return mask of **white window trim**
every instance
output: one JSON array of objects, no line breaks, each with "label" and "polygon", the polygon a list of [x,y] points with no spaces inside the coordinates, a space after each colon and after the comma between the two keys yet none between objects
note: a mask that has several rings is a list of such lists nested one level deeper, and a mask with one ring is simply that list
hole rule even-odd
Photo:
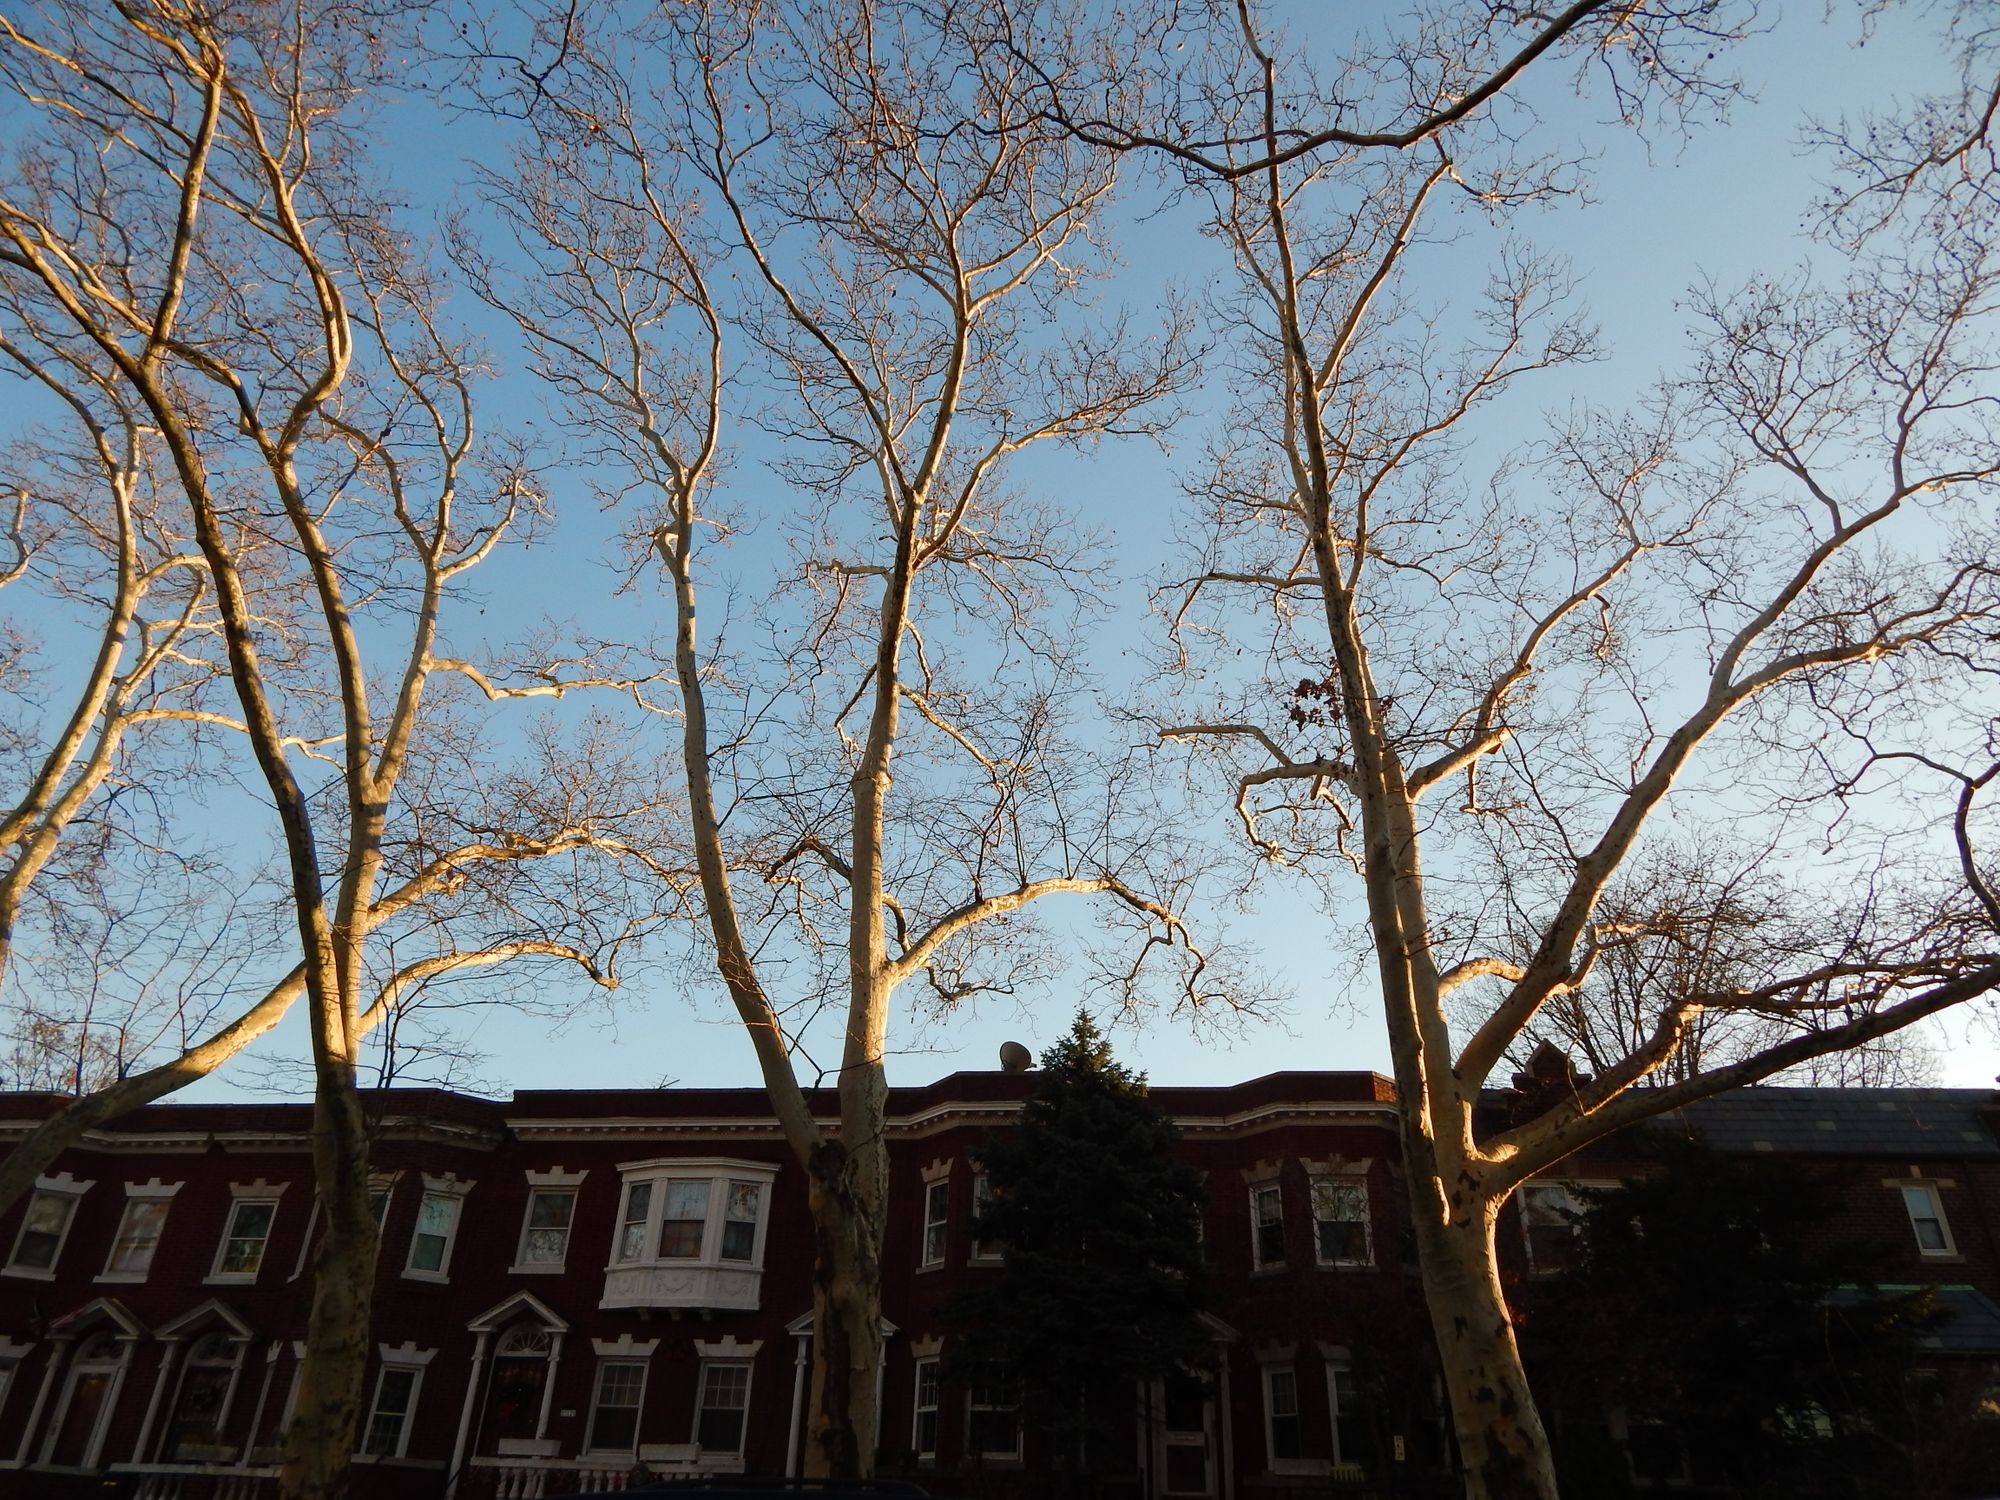
[{"label": "white window trim", "polygon": [[[96,1182],[76,1179],[67,1171],[53,1176],[38,1176],[22,1210],[22,1218],[4,1270],[5,1275],[36,1281],[54,1281],[83,1196]],[[20,1266],[17,1261],[28,1227],[28,1217],[36,1197],[44,1195],[68,1199],[68,1211],[47,1268]]]},{"label": "white window trim", "polygon": [[[1962,1260],[1946,1212],[1941,1189],[1955,1184],[1951,1179],[1927,1178],[1914,1175],[1903,1179],[1885,1179],[1883,1185],[1897,1190],[1899,1202],[1903,1207],[1919,1256],[1926,1261],[1941,1262]],[[1911,1210],[1908,1195],[1912,1189],[1922,1191],[1929,1199],[1945,1245],[1939,1249],[1926,1249],[1917,1235],[1916,1224],[1917,1215]]]},{"label": "white window trim", "polygon": [[[232,1333],[224,1333],[231,1349],[230,1372],[219,1411],[218,1435],[227,1430],[228,1420],[239,1390],[249,1339]],[[188,1340],[188,1354],[180,1361],[172,1398],[166,1408],[164,1429],[158,1441],[159,1452],[164,1456],[191,1370],[200,1367],[195,1364],[193,1350],[205,1334]],[[206,1332],[221,1332],[225,1330],[212,1328]]]},{"label": "white window trim", "polygon": [[[81,1469],[93,1470],[99,1467],[104,1443],[132,1361],[136,1336],[117,1332],[113,1336],[117,1353],[115,1359],[98,1364],[94,1368],[110,1368],[110,1377],[82,1455]],[[47,1465],[53,1455],[84,1367],[72,1354],[65,1374],[60,1400],[46,1429],[41,1448],[40,1461]],[[78,1340],[78,1348],[93,1335],[86,1334]]]},{"label": "white window trim", "polygon": [[[204,1284],[229,1285],[250,1285],[255,1283],[268,1263],[271,1247],[276,1234],[277,1212],[286,1183],[271,1184],[260,1178],[251,1184],[230,1183],[231,1203]],[[226,1272],[221,1269],[240,1207],[246,1203],[267,1203],[272,1210],[256,1269],[248,1272]]]},{"label": "white window trim", "polygon": [[1325,1358],[1325,1375],[1332,1459],[1335,1465],[1357,1463],[1358,1460],[1344,1453],[1341,1444],[1339,1406],[1339,1384],[1344,1377],[1358,1397],[1358,1387],[1354,1384],[1355,1372],[1350,1358],[1342,1354],[1331,1354]]},{"label": "white window trim", "polygon": [[[1358,1172],[1317,1172],[1310,1177],[1308,1206],[1312,1216],[1315,1264],[1324,1268],[1347,1269],[1372,1269],[1376,1263],[1373,1239],[1373,1220],[1372,1201],[1365,1176]],[[1319,1228],[1321,1221],[1318,1214],[1317,1189],[1322,1184],[1357,1188],[1361,1196],[1362,1255],[1358,1258],[1327,1257],[1324,1253]]]},{"label": "white window trim", "polygon": [[[576,1212],[580,1197],[580,1185],[588,1174],[586,1170],[568,1174],[558,1167],[548,1172],[527,1171],[527,1193],[514,1263],[509,1269],[509,1274],[530,1275],[559,1275],[565,1273],[568,1253],[576,1225]],[[527,1241],[532,1225],[532,1215],[537,1195],[567,1195],[571,1204],[569,1224],[565,1227],[562,1256],[554,1262],[529,1262],[526,1258]]]},{"label": "white window trim", "polygon": [[[377,1376],[359,1434],[360,1443],[352,1457],[357,1462],[376,1462],[386,1459],[400,1460],[406,1458],[411,1432],[414,1427],[427,1367],[437,1353],[436,1349],[419,1349],[410,1341],[400,1346],[378,1345],[379,1364]],[[413,1375],[408,1404],[404,1412],[394,1454],[382,1455],[370,1454],[363,1451],[378,1412],[385,1377],[391,1369],[411,1370]]]},{"label": "white window trim", "polygon": [[164,1233],[165,1217],[161,1219],[145,1268],[137,1271],[114,1270],[112,1262],[124,1237],[126,1225],[136,1203],[170,1203],[182,1183],[164,1184],[156,1177],[143,1184],[127,1182],[125,1186],[126,1200],[107,1252],[104,1270],[94,1279],[96,1283],[139,1284],[146,1281]]},{"label": "white window trim", "polygon": [[[1326,1461],[1304,1456],[1304,1403],[1296,1365],[1290,1358],[1263,1361],[1259,1367],[1263,1425],[1264,1448],[1268,1474],[1289,1476],[1320,1475],[1330,1471]],[[1276,1455],[1273,1377],[1283,1374],[1292,1378],[1293,1419],[1299,1426],[1301,1457],[1281,1458]]]},{"label": "white window trim", "polygon": [[[623,1180],[606,1274],[638,1267],[762,1271],[778,1167],[775,1163],[723,1158],[663,1158],[618,1165]],[[709,1193],[699,1256],[662,1258],[659,1253],[662,1218],[666,1202],[666,1184],[675,1180],[707,1182]],[[748,1259],[722,1259],[728,1189],[730,1182],[754,1183],[760,1188],[751,1254]],[[652,1188],[641,1240],[641,1254],[631,1259],[620,1258],[630,1194],[642,1182]]]},{"label": "white window trim", "polygon": [[[753,1356],[761,1346],[761,1340],[738,1346],[732,1334],[719,1344],[695,1343],[699,1361],[689,1442],[694,1447],[703,1466],[719,1468],[733,1472],[741,1470],[749,1443],[749,1417],[754,1391],[756,1366]],[[723,1366],[740,1367],[745,1371],[742,1411],[742,1426],[736,1450],[708,1449],[699,1443],[709,1369]]]},{"label": "white window trim", "polygon": [[[1252,1263],[1253,1270],[1259,1272],[1278,1271],[1286,1268],[1284,1228],[1285,1220],[1282,1181],[1277,1175],[1252,1181],[1248,1185]],[[1266,1191],[1277,1193],[1280,1254],[1275,1260],[1265,1260],[1262,1254],[1261,1231],[1264,1223],[1259,1217],[1259,1196]]]},{"label": "white window trim", "polygon": [[[949,1241],[950,1185],[948,1177],[925,1182],[922,1203],[923,1208],[920,1243],[919,1271],[933,1270],[946,1264]],[[934,1228],[937,1232],[935,1254],[932,1243]]]},{"label": "white window trim", "polygon": [[[592,1340],[599,1360],[592,1381],[590,1404],[586,1412],[582,1456],[590,1458],[606,1457],[635,1458],[642,1439],[641,1431],[646,1393],[650,1380],[650,1356],[658,1341],[633,1342],[627,1333],[623,1349],[616,1341]],[[604,1373],[611,1366],[637,1364],[641,1371],[633,1428],[633,1442],[630,1448],[604,1448],[592,1445],[601,1396]]]},{"label": "white window trim", "polygon": [[[440,1284],[448,1282],[458,1234],[463,1222],[464,1199],[476,1184],[473,1180],[462,1180],[450,1174],[440,1178],[423,1173],[417,1218],[412,1227],[402,1278]],[[432,1197],[448,1199],[452,1205],[452,1220],[443,1237],[445,1242],[436,1269],[419,1268],[412,1264],[421,1234],[423,1201]]]},{"label": "white window trim", "polygon": [[[935,1354],[918,1356],[914,1361],[911,1440],[913,1453],[920,1465],[935,1466],[938,1417],[941,1407],[941,1357]],[[927,1411],[932,1415],[932,1446],[926,1450],[919,1441],[922,1414]],[[922,1406],[923,1376],[927,1367],[933,1373],[932,1394],[932,1406]]]}]

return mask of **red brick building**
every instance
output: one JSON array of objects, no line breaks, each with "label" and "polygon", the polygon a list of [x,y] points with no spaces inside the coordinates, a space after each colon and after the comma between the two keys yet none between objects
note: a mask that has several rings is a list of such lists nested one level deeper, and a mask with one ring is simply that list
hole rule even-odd
[{"label": "red brick building", "polygon": [[[656,1473],[796,1472],[801,1455],[810,1332],[809,1234],[803,1180],[757,1090],[523,1092],[502,1103],[422,1090],[374,1095],[374,1165],[382,1236],[361,1454],[368,1496],[518,1496],[619,1485],[640,1462]],[[316,1216],[304,1105],[161,1105],[95,1131],[0,1222],[0,1468],[30,1495],[103,1473],[150,1500],[266,1494],[299,1369]],[[1450,1454],[1407,1234],[1390,1083],[1373,1074],[1287,1073],[1222,1088],[1155,1088],[1210,1192],[1203,1240],[1214,1278],[1213,1365],[1203,1376],[1135,1392],[1127,1486],[1133,1493],[1224,1500],[1366,1479],[1412,1495],[1449,1470]],[[998,1492],[1041,1459],[1006,1390],[953,1382],[943,1303],[1001,1261],[972,1237],[979,1141],[1010,1121],[1030,1080],[975,1072],[892,1093],[881,1447],[885,1469],[931,1475],[941,1490]],[[2000,1154],[1992,1094],[1941,1090],[1750,1090],[1693,1113],[1718,1148],[1836,1159],[1847,1173],[1855,1220],[1903,1257],[1910,1280],[1950,1287],[1941,1356],[1988,1360],[2000,1344]],[[1600,1151],[1530,1191],[1503,1247],[1518,1276],[1561,1262],[1567,1182],[1615,1179],[1629,1163]],[[56,1098],[0,1095],[0,1144],[60,1106]]]}]

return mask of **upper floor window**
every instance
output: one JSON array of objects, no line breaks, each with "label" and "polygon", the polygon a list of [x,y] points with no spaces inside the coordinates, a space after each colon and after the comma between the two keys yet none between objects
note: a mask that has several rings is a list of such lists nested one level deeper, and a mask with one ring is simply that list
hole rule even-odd
[{"label": "upper floor window", "polygon": [[211,1280],[254,1281],[261,1267],[274,1224],[278,1201],[275,1197],[239,1196],[233,1200],[211,1274]]},{"label": "upper floor window", "polygon": [[164,1228],[170,1199],[158,1196],[130,1196],[127,1201],[103,1273],[105,1279],[143,1280],[148,1273]]},{"label": "upper floor window", "polygon": [[548,1173],[530,1172],[528,1202],[514,1268],[515,1272],[557,1272],[565,1265],[578,1188],[586,1173],[566,1174],[560,1168]]},{"label": "upper floor window", "polygon": [[745,1161],[706,1159],[654,1161],[621,1165],[625,1180],[602,1307],[756,1307],[775,1166]]},{"label": "upper floor window", "polygon": [[38,1178],[6,1266],[7,1273],[43,1280],[53,1279],[55,1267],[73,1220],[78,1200],[93,1183],[80,1182],[64,1174],[54,1178]]},{"label": "upper floor window", "polygon": [[973,1183],[973,1196],[975,1235],[972,1245],[971,1258],[975,1260],[999,1261],[1005,1257],[1002,1243],[979,1237],[976,1228],[977,1222],[989,1212],[994,1200],[988,1175],[982,1172],[975,1175]]},{"label": "upper floor window", "polygon": [[1253,1184],[1250,1189],[1254,1265],[1259,1268],[1283,1266],[1285,1258],[1282,1191],[1278,1181]]},{"label": "upper floor window", "polygon": [[1898,1184],[1920,1255],[1940,1258],[1955,1256],[1956,1250],[1937,1186],[1927,1182],[1907,1182]]},{"label": "upper floor window", "polygon": [[475,1184],[452,1177],[435,1178],[425,1174],[423,1180],[424,1192],[419,1204],[416,1226],[412,1235],[404,1276],[413,1279],[442,1281],[448,1279],[450,1264],[465,1195]]},{"label": "upper floor window", "polygon": [[1320,1265],[1359,1267],[1373,1265],[1372,1240],[1366,1180],[1352,1176],[1314,1178],[1311,1185],[1317,1260]]},{"label": "upper floor window", "polygon": [[924,1202],[925,1206],[921,1264],[926,1267],[942,1264],[946,1257],[949,1207],[949,1179],[941,1179],[926,1184]]},{"label": "upper floor window", "polygon": [[1571,1183],[1558,1181],[1527,1182],[1520,1190],[1520,1213],[1531,1272],[1540,1275],[1556,1274],[1574,1267],[1584,1205]]}]

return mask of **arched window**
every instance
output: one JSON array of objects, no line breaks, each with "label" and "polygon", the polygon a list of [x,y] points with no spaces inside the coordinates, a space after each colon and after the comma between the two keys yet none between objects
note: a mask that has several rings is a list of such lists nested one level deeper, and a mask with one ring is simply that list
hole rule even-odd
[{"label": "arched window", "polygon": [[217,1461],[231,1456],[223,1433],[241,1365],[242,1344],[220,1329],[203,1335],[194,1342],[187,1355],[166,1437],[165,1453],[173,1461]]},{"label": "arched window", "polygon": [[127,1350],[112,1330],[93,1333],[80,1344],[72,1358],[59,1415],[50,1437],[44,1461],[57,1466],[95,1468]]},{"label": "arched window", "polygon": [[551,1330],[537,1323],[518,1323],[501,1334],[496,1346],[489,1380],[482,1434],[483,1451],[494,1454],[503,1451],[500,1446],[538,1438],[546,1385],[555,1344]]}]

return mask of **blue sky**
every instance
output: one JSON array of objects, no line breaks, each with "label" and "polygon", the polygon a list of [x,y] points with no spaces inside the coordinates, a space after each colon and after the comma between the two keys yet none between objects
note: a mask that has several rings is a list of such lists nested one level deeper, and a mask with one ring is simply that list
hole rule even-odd
[{"label": "blue sky", "polygon": [[[1848,106],[1886,106],[1908,93],[1949,83],[1922,13],[1886,11],[1871,35],[1847,8],[1796,5],[1732,55],[1751,92],[1724,120],[1697,121],[1687,133],[1636,135],[1602,121],[1602,101],[1578,98],[1552,73],[1530,95],[1550,137],[1581,143],[1593,158],[1590,195],[1525,214],[1511,231],[1568,254],[1612,358],[1547,382],[1509,403],[1494,421],[1519,433],[1580,397],[1615,406],[1633,403],[1689,357],[1682,297],[1691,285],[1786,269],[1813,253],[1801,231],[1818,187],[1818,167],[1799,146],[1806,119]],[[1266,880],[1247,912],[1217,904],[1204,914],[1215,930],[1257,951],[1291,994],[1284,1015],[1218,1031],[1161,1019],[1115,1034],[1121,1056],[1162,1083],[1220,1083],[1284,1068],[1387,1069],[1387,1054],[1361,954],[1335,940],[1308,890]],[[755,1084],[750,1047],[712,985],[682,993],[688,966],[665,963],[560,1027],[500,1009],[462,1014],[483,1082],[499,1088]],[[1022,467],[1021,480],[1060,496],[1114,538],[1123,580],[1093,664],[1108,697],[1143,688],[1145,654],[1137,638],[1149,588],[1171,565],[1170,528],[1181,499],[1174,458],[1128,443],[1081,456],[1047,454]],[[612,521],[598,513],[580,473],[556,471],[557,546],[503,561],[479,580],[489,634],[529,623],[517,600],[611,630],[666,617],[666,602],[649,578],[619,597]],[[1038,1050],[1067,1030],[1074,994],[1054,984],[1042,992],[931,1024],[901,1017],[892,1035],[891,1081],[914,1084],[956,1070],[992,1068],[1000,1042],[1017,1039]],[[1127,192],[1121,251],[1130,269],[1119,295],[1143,300],[1171,282],[1197,293],[1227,271],[1183,214],[1154,215],[1153,187],[1139,180]],[[395,111],[389,126],[399,140],[423,143],[406,158],[412,192],[442,205],[464,178],[464,159],[492,156],[500,136],[489,122],[432,115],[417,101]],[[1984,1085],[2000,1070],[2000,1037],[1984,1015],[1967,1015],[1936,1033],[1945,1084]],[[1456,244],[1428,252],[1431,285],[1478,284],[1495,243],[1488,228],[1468,219]],[[542,399],[501,329],[487,325],[511,374],[499,393],[506,416],[540,432]],[[780,556],[780,528],[770,523],[738,541],[727,564],[751,599]],[[751,450],[737,483],[751,501],[774,490]],[[1189,457],[1217,415],[1197,405],[1181,429]],[[191,1090],[188,1098],[236,1096],[246,1086],[231,1073]],[[274,1052],[303,1042],[289,1025],[269,1044]],[[1295,27],[1310,36],[1316,10],[1299,6]],[[1081,905],[1063,920],[1088,921]]]}]

